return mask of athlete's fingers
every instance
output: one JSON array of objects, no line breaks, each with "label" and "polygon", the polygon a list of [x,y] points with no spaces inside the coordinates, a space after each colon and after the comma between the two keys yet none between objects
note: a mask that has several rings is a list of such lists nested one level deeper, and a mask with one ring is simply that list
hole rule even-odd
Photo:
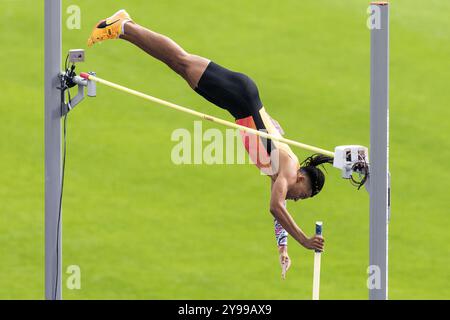
[{"label": "athlete's fingers", "polygon": [[284,257],[286,258],[283,264],[282,265],[282,279],[285,280],[287,271],[289,270],[290,266],[290,260],[288,256]]},{"label": "athlete's fingers", "polygon": [[325,242],[324,238],[320,235],[315,235],[315,239],[316,239],[321,242]]},{"label": "athlete's fingers", "polygon": [[322,239],[316,238],[318,239],[314,239],[314,243],[318,243],[322,245],[324,245],[325,241],[326,240]]},{"label": "athlete's fingers", "polygon": [[323,250],[324,246],[323,243],[319,242],[320,241],[315,241],[314,244],[315,249],[318,249]]},{"label": "athlete's fingers", "polygon": [[314,239],[314,244],[323,246],[324,244],[324,242],[319,239]]},{"label": "athlete's fingers", "polygon": [[281,276],[284,281],[286,277],[287,268],[285,264],[284,264],[282,268],[282,272]]}]

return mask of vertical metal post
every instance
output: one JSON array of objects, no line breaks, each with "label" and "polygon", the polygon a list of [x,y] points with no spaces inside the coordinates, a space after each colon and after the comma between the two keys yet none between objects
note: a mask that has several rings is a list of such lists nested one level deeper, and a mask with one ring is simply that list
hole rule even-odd
[{"label": "vertical metal post", "polygon": [[61,256],[62,252],[61,245],[61,229],[62,221],[60,221],[61,166],[61,98],[60,91],[56,88],[59,84],[59,75],[61,68],[62,35],[61,26],[61,0],[45,0],[45,299],[62,299],[61,288]]},{"label": "vertical metal post", "polygon": [[377,20],[376,26],[371,29],[371,61],[370,120],[370,234],[370,266],[378,272],[374,273],[379,279],[377,287],[369,288],[369,300],[383,300],[388,298],[388,234],[390,190],[389,185],[389,98],[388,90],[389,86],[389,3],[384,1],[371,2],[371,7]]}]

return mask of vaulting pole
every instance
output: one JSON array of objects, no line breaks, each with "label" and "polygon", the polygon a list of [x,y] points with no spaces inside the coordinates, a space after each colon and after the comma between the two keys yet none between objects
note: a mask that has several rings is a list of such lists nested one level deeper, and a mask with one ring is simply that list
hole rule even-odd
[{"label": "vaulting pole", "polygon": [[334,152],[326,150],[313,146],[305,144],[278,136],[270,134],[250,128],[206,114],[192,110],[192,109],[175,104],[137,91],[100,78],[86,73],[81,73],[80,76],[91,81],[94,81],[118,90],[153,102],[158,104],[163,105],[182,112],[187,113],[200,118],[229,127],[237,129],[265,138],[281,142],[304,149],[310,151],[334,157]]},{"label": "vaulting pole", "polygon": [[389,5],[387,1],[371,2],[370,10],[375,22],[371,30],[371,79],[370,102],[370,180],[369,190],[370,196],[370,264],[373,282],[369,289],[369,300],[384,300],[388,298],[388,228],[390,209],[389,149]]},{"label": "vaulting pole", "polygon": [[60,206],[61,182],[61,100],[60,91],[56,88],[59,84],[58,76],[61,69],[62,36],[61,27],[61,0],[46,0],[45,3],[45,299],[62,299],[61,288],[61,256],[62,252],[61,239],[61,228],[62,222],[59,218]]}]

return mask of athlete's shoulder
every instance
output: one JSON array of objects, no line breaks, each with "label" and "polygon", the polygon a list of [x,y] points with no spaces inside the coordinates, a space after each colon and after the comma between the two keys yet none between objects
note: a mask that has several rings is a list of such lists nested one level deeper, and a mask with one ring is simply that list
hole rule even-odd
[{"label": "athlete's shoulder", "polygon": [[281,149],[278,156],[279,158],[279,175],[283,176],[286,179],[290,182],[292,181],[296,182],[297,178],[297,172],[299,168],[298,161],[297,161],[290,156],[286,151],[282,150]]}]

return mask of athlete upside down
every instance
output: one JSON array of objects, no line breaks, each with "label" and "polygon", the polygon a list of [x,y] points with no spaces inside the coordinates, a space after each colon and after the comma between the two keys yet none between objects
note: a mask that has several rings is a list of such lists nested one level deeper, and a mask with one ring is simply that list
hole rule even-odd
[{"label": "athlete upside down", "polygon": [[[258,90],[252,79],[241,73],[231,71],[205,58],[188,53],[172,40],[165,36],[147,29],[135,23],[125,10],[120,10],[112,16],[97,23],[88,41],[88,46],[109,39],[123,39],[132,43],[146,52],[153,57],[163,62],[187,81],[191,88],[210,102],[228,111],[235,119],[238,124],[259,130],[263,130],[273,135],[281,135],[282,131],[278,123],[269,116],[260,99]],[[241,132],[245,148],[249,152],[249,156],[259,169],[271,179],[271,190],[270,211],[274,217],[275,231],[283,279],[291,263],[287,250],[287,232],[306,249],[324,250],[324,239],[320,236],[308,237],[297,225],[287,210],[285,204],[287,199],[297,201],[315,196],[320,192],[324,184],[325,178],[323,173],[317,166],[324,163],[332,163],[333,158],[322,155],[315,155],[308,158],[300,165],[298,159],[287,144],[265,139],[254,135]]]}]

